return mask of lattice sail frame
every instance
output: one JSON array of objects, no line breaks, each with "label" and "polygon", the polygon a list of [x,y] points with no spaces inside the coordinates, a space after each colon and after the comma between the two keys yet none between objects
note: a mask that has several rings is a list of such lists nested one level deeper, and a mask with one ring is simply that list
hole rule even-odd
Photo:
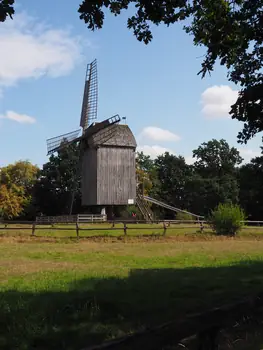
[{"label": "lattice sail frame", "polygon": [[83,98],[81,116],[80,121],[80,125],[83,129],[83,133],[97,118],[98,102],[98,85],[97,62],[96,58],[94,61],[87,65]]},{"label": "lattice sail frame", "polygon": [[[47,140],[47,156],[58,151],[68,145],[80,141],[87,139],[93,135],[93,143],[102,143],[106,142],[114,136],[116,131],[114,124],[119,123],[121,119],[120,119],[119,115],[115,115],[99,123],[93,124],[97,118],[98,98],[98,87],[97,64],[96,58],[94,61],[88,64],[85,79],[85,83],[80,124],[82,128],[82,136],[79,137],[80,130],[76,130]],[[99,132],[103,129],[105,129],[103,132]],[[94,136],[97,132],[98,136]]]},{"label": "lattice sail frame", "polygon": [[62,148],[63,141],[64,143],[65,141],[65,145],[74,141],[76,141],[78,140],[78,136],[80,132],[80,129],[55,137],[51,138],[47,140],[47,149],[48,153],[47,154],[49,155],[55,152],[61,148]]}]

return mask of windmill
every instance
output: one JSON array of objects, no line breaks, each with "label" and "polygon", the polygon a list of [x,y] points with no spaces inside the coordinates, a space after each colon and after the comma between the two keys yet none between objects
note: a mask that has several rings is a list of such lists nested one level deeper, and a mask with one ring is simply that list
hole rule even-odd
[{"label": "windmill", "polygon": [[79,171],[81,182],[82,206],[111,207],[115,205],[121,205],[134,204],[136,197],[136,181],[135,160],[136,142],[133,134],[128,126],[119,124],[121,120],[118,114],[100,122],[96,122],[97,118],[98,100],[98,92],[97,61],[95,60],[87,65],[82,106],[81,112],[80,125],[83,133],[79,136],[81,129],[77,130],[47,140],[47,145],[48,155],[58,151],[74,143],[79,143],[80,154],[79,157]]}]

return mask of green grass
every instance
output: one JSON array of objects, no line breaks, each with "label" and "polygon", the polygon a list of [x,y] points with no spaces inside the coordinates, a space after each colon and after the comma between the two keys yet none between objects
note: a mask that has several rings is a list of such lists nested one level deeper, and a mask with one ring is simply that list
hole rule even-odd
[{"label": "green grass", "polygon": [[188,313],[207,310],[211,307],[233,301],[242,297],[263,291],[263,241],[247,237],[239,239],[210,238],[206,240],[188,239],[124,239],[112,238],[96,240],[71,240],[11,237],[0,237],[0,349],[30,349],[80,349],[87,346],[176,318],[182,318]]}]

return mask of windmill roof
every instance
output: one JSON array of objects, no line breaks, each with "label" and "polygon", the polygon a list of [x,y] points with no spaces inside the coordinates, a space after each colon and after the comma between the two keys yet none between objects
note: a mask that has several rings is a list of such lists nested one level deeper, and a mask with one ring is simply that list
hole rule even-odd
[{"label": "windmill roof", "polygon": [[97,146],[106,146],[127,147],[136,148],[137,144],[134,136],[131,130],[128,125],[122,124],[116,124],[104,129],[103,129],[99,131],[94,135],[89,138],[88,142],[90,145]]}]

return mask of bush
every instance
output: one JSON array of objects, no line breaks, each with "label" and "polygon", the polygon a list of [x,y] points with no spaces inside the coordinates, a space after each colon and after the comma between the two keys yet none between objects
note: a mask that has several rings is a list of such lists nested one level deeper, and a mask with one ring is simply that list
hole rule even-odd
[{"label": "bush", "polygon": [[233,236],[237,234],[241,230],[243,225],[243,221],[245,220],[245,215],[243,210],[240,206],[231,204],[219,204],[217,208],[212,212],[210,218],[209,217],[210,224],[214,232],[218,235],[222,235]]},{"label": "bush", "polygon": [[132,217],[132,213],[136,213],[136,219],[139,220],[143,220],[142,215],[138,207],[134,205],[130,205],[125,208],[125,209],[121,211],[121,218],[128,220],[130,220],[134,217]]},{"label": "bush", "polygon": [[194,218],[191,214],[183,212],[179,212],[177,213],[176,214],[176,220],[189,221],[193,221],[194,219]]}]

